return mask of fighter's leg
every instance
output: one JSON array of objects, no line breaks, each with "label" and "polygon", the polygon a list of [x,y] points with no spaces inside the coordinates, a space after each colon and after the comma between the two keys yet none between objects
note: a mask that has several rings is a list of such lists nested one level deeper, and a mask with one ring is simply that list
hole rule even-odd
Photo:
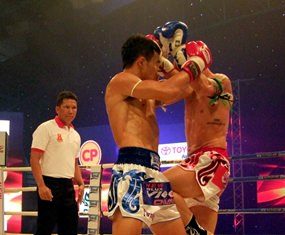
[{"label": "fighter's leg", "polygon": [[174,193],[174,197],[177,208],[180,213],[185,229],[188,233],[189,234],[191,234],[191,230],[195,229],[200,235],[205,234],[209,235],[214,234],[215,229],[217,221],[218,213],[211,209],[207,207],[203,206],[194,206],[190,208],[188,208],[188,207],[183,197],[182,197],[178,194]]},{"label": "fighter's leg", "polygon": [[161,222],[151,225],[151,229],[154,234],[157,235],[174,235],[172,234],[179,235],[186,235],[185,229],[181,219],[179,218],[174,220],[163,222]]},{"label": "fighter's leg", "polygon": [[[196,180],[196,176],[194,171],[183,170],[181,167],[175,166],[162,173],[168,178],[171,183],[172,188],[174,192],[174,199],[178,210],[180,214],[187,234],[192,234],[194,230],[196,235],[197,234],[203,235],[207,234],[211,234],[213,230],[213,224],[215,228],[215,223],[212,222],[213,218],[210,218],[209,224],[205,222],[204,219],[212,215],[205,214],[203,218],[200,213],[198,217],[203,219],[203,225],[200,222],[195,216],[196,211],[191,211],[188,207],[184,199],[185,198],[199,198],[203,197],[203,193],[199,185]],[[208,228],[211,228],[211,232],[208,232]],[[206,227],[202,226],[207,225]]]},{"label": "fighter's leg", "polygon": [[114,214],[113,216],[112,223],[112,234],[115,235],[123,235],[121,234],[128,235],[140,235],[142,230],[142,222],[139,220],[134,218],[128,217],[123,217],[119,209],[117,209]]},{"label": "fighter's leg", "polygon": [[203,197],[203,193],[198,183],[197,184],[196,176],[194,171],[184,170],[180,167],[179,166],[175,166],[171,168],[163,172],[163,173],[167,178],[170,182],[173,191],[185,198],[194,198]]},{"label": "fighter's leg", "polygon": [[206,234],[214,234],[218,218],[218,213],[215,211],[205,206],[198,205],[190,208],[191,212],[195,215],[196,220],[199,224],[201,226],[209,232]]},{"label": "fighter's leg", "polygon": [[183,197],[176,193],[173,193],[174,197],[174,200],[177,208],[181,216],[182,221],[184,225],[184,227],[188,224],[191,219],[193,215],[193,213],[189,209]]}]

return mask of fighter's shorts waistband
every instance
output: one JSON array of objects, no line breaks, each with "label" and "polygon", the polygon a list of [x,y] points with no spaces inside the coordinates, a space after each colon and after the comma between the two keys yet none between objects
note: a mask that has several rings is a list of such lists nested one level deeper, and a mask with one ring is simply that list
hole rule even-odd
[{"label": "fighter's shorts waistband", "polygon": [[119,148],[118,159],[116,163],[117,164],[135,164],[144,166],[156,170],[160,170],[160,158],[157,152],[143,148],[139,147],[124,147],[120,149]]},{"label": "fighter's shorts waistband", "polygon": [[229,156],[226,149],[219,147],[202,147],[196,150],[191,153],[190,154],[190,155],[199,153],[200,152],[215,151],[219,153],[227,158],[229,158]]}]

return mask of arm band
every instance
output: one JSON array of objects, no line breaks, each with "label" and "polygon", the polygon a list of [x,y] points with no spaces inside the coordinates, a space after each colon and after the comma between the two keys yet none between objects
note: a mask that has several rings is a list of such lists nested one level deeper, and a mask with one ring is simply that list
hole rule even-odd
[{"label": "arm band", "polygon": [[131,96],[132,98],[133,94],[133,93],[135,89],[138,85],[141,81],[142,83],[142,80],[139,80],[133,87],[131,91],[130,97]]}]

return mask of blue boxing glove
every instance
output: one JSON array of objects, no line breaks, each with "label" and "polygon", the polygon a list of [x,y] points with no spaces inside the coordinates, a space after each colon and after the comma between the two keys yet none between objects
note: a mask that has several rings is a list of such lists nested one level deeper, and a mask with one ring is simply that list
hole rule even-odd
[{"label": "blue boxing glove", "polygon": [[186,45],[184,44],[180,46],[175,49],[171,54],[174,60],[176,65],[177,65],[178,70],[180,70],[182,66],[187,60]]},{"label": "blue boxing glove", "polygon": [[166,23],[165,24],[165,25],[157,27],[154,31],[154,36],[159,39],[160,42],[162,46],[162,50],[163,56],[167,57],[171,54],[174,58],[176,56],[177,52],[181,46],[185,44],[187,39],[188,33],[188,26],[184,23],[180,21],[170,21]]}]

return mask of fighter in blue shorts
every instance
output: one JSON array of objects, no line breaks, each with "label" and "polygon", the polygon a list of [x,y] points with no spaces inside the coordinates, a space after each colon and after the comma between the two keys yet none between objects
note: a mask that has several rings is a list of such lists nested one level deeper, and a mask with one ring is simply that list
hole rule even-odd
[{"label": "fighter in blue shorts", "polygon": [[[119,149],[118,159],[113,169],[112,182],[110,186],[108,199],[109,215],[112,220],[112,234],[117,235],[128,234],[137,235],[141,234],[143,224],[148,225],[155,234],[160,235],[185,235],[185,229],[179,214],[173,201],[173,197],[169,182],[159,171],[160,161],[157,151],[158,150],[159,134],[158,126],[156,118],[156,108],[160,102],[167,103],[180,96],[184,93],[185,85],[188,84],[189,75],[185,72],[180,74],[178,78],[169,79],[162,82],[158,82],[158,72],[162,66],[162,71],[172,71],[171,66],[165,67],[166,63],[161,63],[161,51],[159,46],[151,40],[142,35],[133,35],[124,44],[122,48],[123,71],[115,75],[110,81],[107,86],[105,96],[105,102],[110,125],[114,139]],[[176,85],[175,81],[180,80],[181,76],[185,78],[185,84]]]},{"label": "fighter in blue shorts", "polygon": [[208,66],[210,60],[204,56],[209,54],[207,48],[198,46],[197,52],[194,56],[189,57],[183,71],[163,81],[158,81],[158,71],[172,72],[172,66],[161,57],[161,50],[158,44],[142,35],[133,35],[122,46],[121,54],[123,62],[123,71],[115,75],[107,85],[105,96],[105,102],[110,125],[115,142],[119,149],[118,159],[113,169],[112,182],[110,186],[108,199],[109,215],[112,220],[112,234],[116,235],[127,234],[141,234],[143,223],[147,224],[156,235],[174,235],[186,234],[184,226],[174,205],[172,191],[168,181],[159,171],[159,157],[157,153],[159,140],[159,131],[156,116],[156,109],[158,105],[172,103],[187,96],[187,91],[190,92],[189,81],[197,78]]}]

